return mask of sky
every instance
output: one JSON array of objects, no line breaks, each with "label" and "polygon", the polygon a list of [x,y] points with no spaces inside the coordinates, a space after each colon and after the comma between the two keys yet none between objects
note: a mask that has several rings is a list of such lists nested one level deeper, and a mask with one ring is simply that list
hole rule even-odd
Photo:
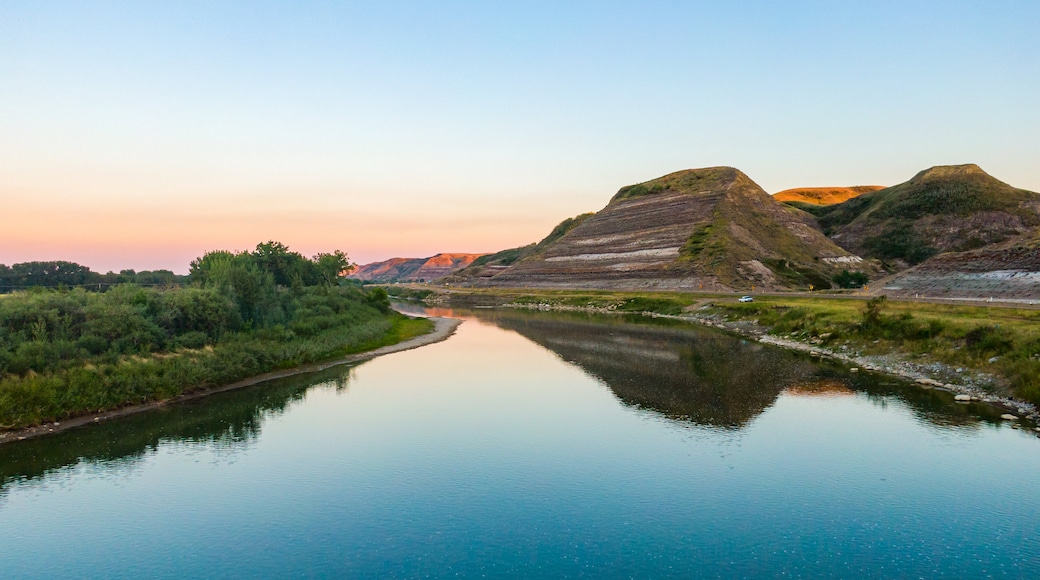
[{"label": "sky", "polygon": [[65,259],[102,271],[163,268],[186,274],[191,259],[213,249],[246,250],[273,239],[307,255],[341,248],[357,263],[446,252],[491,252],[537,241],[568,216],[601,209],[620,187],[683,169],[724,165],[738,167],[771,194],[790,187],[901,183],[928,166],[973,163],[1014,186],[1040,192],[1040,1],[842,2],[460,2],[63,2],[4,0],[0,2],[0,263]]}]

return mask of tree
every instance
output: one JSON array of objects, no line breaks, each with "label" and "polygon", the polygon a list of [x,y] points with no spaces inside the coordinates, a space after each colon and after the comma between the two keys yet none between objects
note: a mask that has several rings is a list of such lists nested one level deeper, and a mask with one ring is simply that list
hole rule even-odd
[{"label": "tree", "polygon": [[293,284],[294,279],[298,277],[304,286],[311,286],[319,283],[319,276],[315,265],[300,254],[292,251],[285,245],[274,241],[269,241],[257,245],[252,255],[258,267],[272,275],[276,284],[287,288]]},{"label": "tree", "polygon": [[217,279],[224,276],[229,265],[234,260],[235,256],[232,252],[224,250],[218,250],[205,253],[204,255],[191,261],[190,266],[189,275],[194,283],[201,285],[220,285],[221,281]]},{"label": "tree", "polygon": [[320,253],[314,256],[313,262],[315,263],[317,271],[322,283],[332,286],[338,285],[341,280],[351,271],[357,266],[350,262],[347,255],[338,249],[331,253]]}]

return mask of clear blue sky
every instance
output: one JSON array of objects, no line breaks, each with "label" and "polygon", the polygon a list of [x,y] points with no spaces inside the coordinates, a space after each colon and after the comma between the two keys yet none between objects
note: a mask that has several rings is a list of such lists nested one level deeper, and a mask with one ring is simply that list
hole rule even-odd
[{"label": "clear blue sky", "polygon": [[932,165],[973,162],[1010,184],[1040,191],[1040,2],[451,2],[4,2],[0,3],[0,195],[13,226],[0,235],[0,262],[67,258],[101,269],[165,267],[184,272],[191,257],[215,247],[247,248],[272,237],[308,253],[340,247],[361,263],[398,255],[421,256],[443,251],[492,251],[537,240],[564,217],[601,208],[619,187],[680,169],[717,165],[737,166],[770,192],[796,186],[895,184]]}]

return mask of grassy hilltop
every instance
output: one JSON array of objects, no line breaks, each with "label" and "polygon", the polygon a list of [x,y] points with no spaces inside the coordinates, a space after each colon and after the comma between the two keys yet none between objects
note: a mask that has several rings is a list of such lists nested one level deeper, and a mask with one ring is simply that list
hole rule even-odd
[{"label": "grassy hilltop", "polygon": [[841,246],[862,256],[882,259],[897,267],[918,264],[939,253],[973,250],[1018,236],[1040,226],[1040,194],[1013,187],[990,176],[975,164],[935,167],[921,172],[905,183],[859,196],[840,204],[806,209],[816,216],[825,233]]},{"label": "grassy hilltop", "polygon": [[841,203],[864,194],[883,189],[883,186],[854,186],[852,187],[810,187],[789,189],[774,194],[774,199],[800,208],[805,204],[813,206],[830,205]]}]

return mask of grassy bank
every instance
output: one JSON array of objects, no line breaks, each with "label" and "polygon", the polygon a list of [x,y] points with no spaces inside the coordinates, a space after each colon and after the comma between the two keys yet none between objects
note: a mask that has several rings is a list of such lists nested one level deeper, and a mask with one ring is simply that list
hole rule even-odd
[{"label": "grassy bank", "polygon": [[451,293],[428,294],[426,289],[410,290],[404,287],[399,294],[431,301],[447,301],[451,304],[519,305],[538,308],[596,310],[618,312],[645,312],[675,316],[702,317],[754,324],[766,333],[838,351],[867,355],[894,356],[920,364],[937,363],[992,378],[988,387],[997,393],[1040,404],[1040,310],[919,303],[867,299],[783,296],[761,296],[751,303],[738,303],[735,296],[662,292],[484,289],[447,289]]},{"label": "grassy bank", "polygon": [[963,368],[995,376],[995,389],[1040,405],[1040,312],[1030,310],[925,304],[889,301],[882,298],[860,301],[795,298],[763,297],[752,303],[716,302],[712,307],[729,320],[752,321],[767,328],[770,334],[787,337],[833,349],[849,349],[866,354],[898,353],[916,361],[936,361],[955,368]]},{"label": "grassy bank", "polygon": [[0,429],[19,428],[88,413],[168,398],[234,382],[263,373],[336,358],[393,344],[429,332],[433,325],[426,319],[411,319],[396,313],[383,313],[373,309],[346,317],[340,317],[327,327],[301,333],[283,325],[257,330],[247,330],[230,333],[215,343],[199,348],[178,348],[146,354],[92,357],[88,356],[68,361],[59,368],[40,372],[30,370],[22,374],[7,374],[0,379]]},{"label": "grassy bank", "polygon": [[336,358],[389,345],[432,330],[431,321],[410,319],[391,310],[386,292],[380,288],[362,289],[342,279],[349,266],[344,253],[319,254],[310,260],[276,242],[266,242],[252,252],[210,252],[192,263],[191,286],[142,287],[128,283],[98,290],[36,288],[4,296],[0,303],[0,429],[15,429],[74,416],[169,398],[230,383],[263,373]]}]

